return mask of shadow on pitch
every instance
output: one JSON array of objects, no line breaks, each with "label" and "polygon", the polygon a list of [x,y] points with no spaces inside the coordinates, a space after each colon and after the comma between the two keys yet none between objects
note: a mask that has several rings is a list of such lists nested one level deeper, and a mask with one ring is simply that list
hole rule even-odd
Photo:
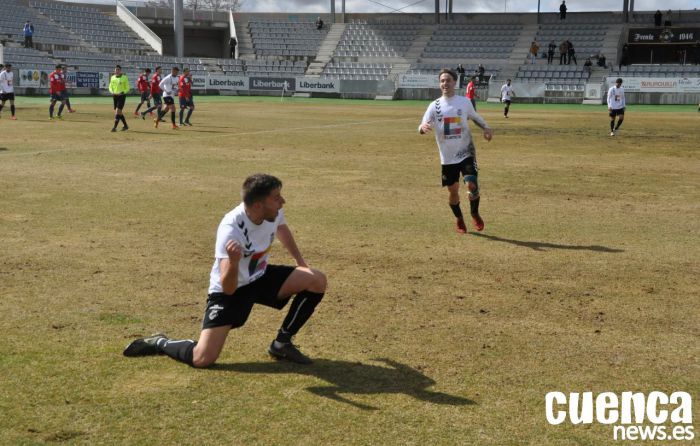
[{"label": "shadow on pitch", "polygon": [[504,238],[496,236],[479,233],[471,233],[471,235],[484,238],[495,241],[502,242],[524,247],[530,248],[536,251],[544,251],[548,249],[584,250],[609,253],[619,253],[625,250],[597,245],[569,245],[544,242],[530,241],[524,241]]},{"label": "shadow on pitch", "polygon": [[10,150],[4,147],[0,147],[0,152],[7,151],[8,151]]},{"label": "shadow on pitch", "polygon": [[326,386],[315,386],[305,389],[312,393],[365,410],[377,410],[378,408],[353,401],[342,395],[381,394],[404,394],[422,401],[438,404],[458,406],[476,404],[472,400],[427,389],[437,383],[419,371],[390,359],[375,359],[388,366],[373,365],[355,362],[320,359],[316,359],[312,365],[302,366],[286,362],[268,362],[214,365],[212,369],[257,374],[298,374],[312,376],[323,380],[331,384]]}]

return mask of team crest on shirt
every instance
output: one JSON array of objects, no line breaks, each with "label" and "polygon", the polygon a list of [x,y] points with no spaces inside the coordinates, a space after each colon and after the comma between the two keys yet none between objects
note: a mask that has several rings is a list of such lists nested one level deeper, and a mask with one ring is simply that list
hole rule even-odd
[{"label": "team crest on shirt", "polygon": [[444,117],[444,135],[446,139],[455,139],[460,138],[462,133],[461,122],[461,117]]}]

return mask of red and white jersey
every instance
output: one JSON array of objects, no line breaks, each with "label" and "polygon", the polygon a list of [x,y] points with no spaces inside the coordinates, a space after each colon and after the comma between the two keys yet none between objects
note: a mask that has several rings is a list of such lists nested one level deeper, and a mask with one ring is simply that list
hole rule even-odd
[{"label": "red and white jersey", "polygon": [[66,90],[66,86],[65,77],[62,72],[58,72],[54,70],[49,76],[49,82],[50,86],[49,91],[51,93],[55,93]]},{"label": "red and white jersey", "polygon": [[152,76],[151,81],[151,93],[154,94],[158,94],[162,93],[162,91],[160,87],[161,77],[160,75],[156,73]]},{"label": "red and white jersey", "polygon": [[137,82],[137,87],[138,91],[143,93],[146,92],[150,92],[150,83],[146,75],[144,74],[143,74],[138,77]]},{"label": "red and white jersey", "polygon": [[471,100],[475,98],[475,91],[474,84],[471,80],[467,85],[466,90],[466,97]]},{"label": "red and white jersey", "polygon": [[180,98],[184,98],[189,99],[191,96],[191,92],[192,80],[191,76],[184,76],[180,76],[178,87],[179,87],[178,95]]}]

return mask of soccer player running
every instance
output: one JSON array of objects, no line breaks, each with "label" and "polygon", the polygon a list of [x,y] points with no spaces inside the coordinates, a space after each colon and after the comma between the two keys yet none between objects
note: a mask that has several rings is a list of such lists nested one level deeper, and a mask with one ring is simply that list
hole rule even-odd
[{"label": "soccer player running", "polygon": [[[214,263],[211,270],[208,296],[199,340],[172,340],[161,334],[136,340],[127,346],[123,354],[130,357],[163,354],[197,368],[210,366],[218,359],[230,330],[244,326],[254,304],[260,304],[280,310],[294,297],[288,312],[268,350],[272,357],[302,364],[313,362],[292,343],[292,338],[309,319],[324,296],[327,284],[326,277],[321,271],[308,267],[286,222],[282,207],[286,203],[281,193],[282,183],[276,177],[265,174],[255,174],[245,180],[242,187],[243,202],[225,215],[219,225],[216,238]],[[275,235],[295,261],[297,266],[273,265],[268,263]]]},{"label": "soccer player running", "polygon": [[[183,76],[180,76],[178,93],[180,106],[179,119],[180,125],[191,126],[190,119],[195,107],[193,101],[191,90],[192,84],[192,77],[189,68],[183,68]],[[183,123],[183,117],[185,108],[189,109],[186,117]]]},{"label": "soccer player running", "polygon": [[123,124],[122,131],[125,131],[129,129],[123,114],[123,109],[125,105],[126,96],[130,89],[129,82],[127,76],[122,73],[122,69],[120,65],[115,65],[114,74],[110,77],[109,90],[113,97],[113,104],[115,113],[114,120],[114,125],[110,132],[116,132],[120,120]]},{"label": "soccer player running", "polygon": [[50,96],[49,117],[50,121],[54,119],[54,110],[56,102],[60,102],[60,104],[57,115],[58,119],[62,119],[62,112],[66,104],[66,88],[65,77],[62,72],[62,67],[59,63],[53,72],[49,74],[49,90]]},{"label": "soccer player running", "polygon": [[173,67],[170,74],[163,78],[159,84],[160,88],[163,92],[163,100],[165,104],[165,107],[158,111],[157,116],[154,120],[155,126],[157,129],[161,118],[169,111],[171,112],[172,129],[177,131],[178,127],[175,122],[175,115],[176,111],[175,100],[178,94],[179,74],[179,67]]},{"label": "soccer player running", "polygon": [[449,194],[449,205],[457,220],[457,232],[463,234],[467,231],[460,205],[459,188],[460,172],[467,187],[472,221],[477,231],[482,231],[484,227],[484,222],[479,213],[480,193],[478,183],[478,172],[475,149],[468,123],[469,118],[483,130],[483,137],[489,142],[492,138],[492,131],[484,120],[474,109],[471,103],[467,98],[455,95],[455,87],[457,80],[457,75],[454,71],[447,69],[442,69],[439,75],[439,81],[443,96],[431,103],[424,115],[418,130],[422,135],[435,129],[435,138],[438,146],[442,168],[442,187],[447,186]]},{"label": "soccer player running", "polygon": [[474,98],[478,97],[475,90],[474,83],[476,77],[472,76],[466,88],[466,98],[468,98],[472,104],[473,107],[476,112],[476,99]]},{"label": "soccer player running", "polygon": [[[624,120],[625,108],[626,104],[625,99],[624,87],[622,87],[623,79],[617,78],[614,86],[610,87],[607,94],[607,102],[610,120],[610,136],[614,136]],[[615,117],[618,116],[617,124],[615,124]]]},{"label": "soccer player running", "polygon": [[507,79],[506,83],[501,87],[501,95],[502,101],[505,105],[504,110],[504,118],[508,118],[509,109],[511,104],[512,99],[515,95],[515,91],[511,85],[511,79]]},{"label": "soccer player running", "polygon": [[151,72],[150,68],[146,68],[138,78],[136,83],[138,91],[140,92],[140,102],[134,112],[134,116],[139,117],[139,110],[145,101],[147,104],[147,110],[151,107],[150,103],[150,99],[151,91],[149,78]]},{"label": "soccer player running", "polygon": [[10,103],[11,120],[16,120],[15,109],[14,79],[14,74],[12,71],[12,65],[8,62],[0,71],[0,113],[9,99]]},{"label": "soccer player running", "polygon": [[160,87],[161,77],[161,73],[162,69],[160,66],[156,66],[154,75],[151,77],[150,86],[150,94],[154,104],[152,107],[150,107],[145,111],[141,113],[141,118],[145,120],[145,114],[152,114],[153,110],[160,112],[162,104],[162,91]]}]

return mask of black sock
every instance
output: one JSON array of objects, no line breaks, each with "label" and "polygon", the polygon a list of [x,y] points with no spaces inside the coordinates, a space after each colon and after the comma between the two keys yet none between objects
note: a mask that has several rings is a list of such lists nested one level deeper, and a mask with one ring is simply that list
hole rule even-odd
[{"label": "black sock", "polygon": [[70,102],[70,100],[68,99],[66,99],[66,106],[70,109],[68,110],[72,109]]},{"label": "black sock", "polygon": [[183,123],[184,109],[180,109],[179,116],[179,121],[182,126]]},{"label": "black sock", "polygon": [[150,108],[151,106],[150,101],[147,101],[147,108],[151,109]]},{"label": "black sock", "polygon": [[480,197],[470,201],[470,211],[472,216],[478,215],[479,213],[479,209]]},{"label": "black sock", "polygon": [[157,112],[157,119],[159,120],[164,116],[165,112],[161,109],[160,108]]},{"label": "black sock", "polygon": [[53,117],[54,108],[54,104],[51,104],[49,107],[49,113],[50,117]]},{"label": "black sock", "polygon": [[[302,291],[295,296],[293,300],[288,313],[282,324],[277,340],[280,342],[289,342],[290,337],[295,335],[311,316],[319,302],[323,299],[324,293],[316,293],[308,291]],[[285,335],[288,336],[285,341]]]},{"label": "black sock", "polygon": [[120,116],[115,114],[114,121],[114,127],[115,129],[118,125],[120,121]]},{"label": "black sock", "polygon": [[125,118],[123,114],[119,115],[122,122],[124,126],[124,127],[128,127],[127,123],[126,122]]},{"label": "black sock", "polygon": [[622,120],[618,120],[617,124],[615,128],[615,130],[619,129],[623,121]]},{"label": "black sock", "polygon": [[461,209],[459,201],[458,203],[454,204],[450,204],[450,207],[452,211],[456,218],[461,219],[463,219],[463,215]]},{"label": "black sock", "polygon": [[10,108],[12,117],[13,116],[15,116],[15,105],[11,105]]},{"label": "black sock", "polygon": [[63,110],[65,105],[62,103],[59,107],[58,112],[58,116],[61,116]]},{"label": "black sock", "polygon": [[171,121],[174,126],[175,124],[175,113],[173,110],[171,113]]},{"label": "black sock", "polygon": [[167,340],[163,339],[158,341],[157,345],[157,349],[171,358],[189,365],[193,367],[193,350],[197,343],[196,341],[190,340]]},{"label": "black sock", "polygon": [[185,119],[185,122],[189,123],[191,115],[192,115],[193,111],[194,110],[190,108],[188,111],[187,115]]},{"label": "black sock", "polygon": [[135,111],[135,113],[138,113],[143,103],[140,103],[137,107]]},{"label": "black sock", "polygon": [[610,128],[611,132],[614,131],[614,120],[611,120],[610,123]]}]

